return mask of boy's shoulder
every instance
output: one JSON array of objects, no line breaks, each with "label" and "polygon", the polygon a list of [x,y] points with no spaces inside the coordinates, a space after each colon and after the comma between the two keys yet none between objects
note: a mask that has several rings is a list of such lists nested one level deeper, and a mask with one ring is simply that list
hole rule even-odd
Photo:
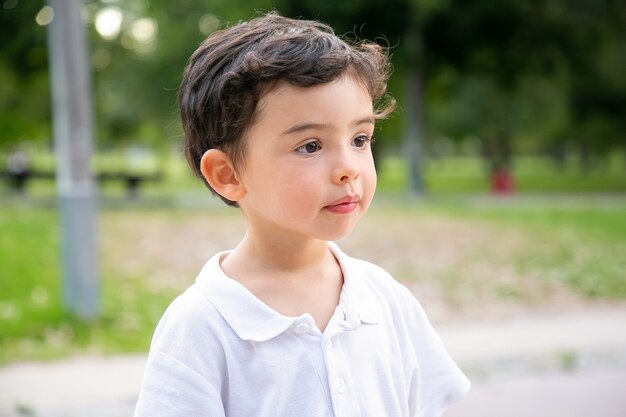
[{"label": "boy's shoulder", "polygon": [[219,313],[212,304],[207,301],[197,283],[194,283],[172,301],[166,309],[161,318],[157,326],[154,339],[169,340],[175,343],[176,340],[181,341],[194,334],[207,334],[207,330],[220,325],[220,317]]},{"label": "boy's shoulder", "polygon": [[226,325],[219,311],[207,297],[206,290],[200,281],[201,277],[213,274],[214,267],[218,254],[207,262],[194,282],[171,302],[163,314],[156,328],[153,340],[153,344],[157,341],[161,344],[160,348],[167,351],[176,350],[182,347],[175,344],[181,344],[190,339],[195,339],[201,336],[206,336],[207,342],[214,339],[214,335],[222,333],[222,329]]}]

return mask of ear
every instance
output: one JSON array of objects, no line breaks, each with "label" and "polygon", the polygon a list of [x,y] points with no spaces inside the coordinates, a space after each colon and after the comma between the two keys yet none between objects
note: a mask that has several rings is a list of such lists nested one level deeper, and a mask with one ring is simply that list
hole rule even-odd
[{"label": "ear", "polygon": [[239,180],[237,174],[231,161],[227,154],[220,150],[214,149],[210,149],[204,153],[201,159],[200,168],[203,176],[212,188],[216,192],[223,197],[232,201],[239,201],[245,194],[245,189]]}]

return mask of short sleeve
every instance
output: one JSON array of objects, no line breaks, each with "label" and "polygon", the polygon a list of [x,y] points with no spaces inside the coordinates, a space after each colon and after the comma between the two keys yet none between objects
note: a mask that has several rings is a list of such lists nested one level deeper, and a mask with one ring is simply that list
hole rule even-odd
[{"label": "short sleeve", "polygon": [[409,415],[419,417],[440,417],[449,405],[459,400],[470,389],[470,382],[449,355],[440,338],[432,326],[425,313],[413,295],[407,289],[405,293],[410,335],[417,363],[416,372],[410,376],[410,391],[412,396],[410,404],[413,409]]},{"label": "short sleeve", "polygon": [[207,380],[180,361],[158,350],[152,350],[149,356],[142,386],[135,411],[134,417],[151,417],[158,416],[162,417],[201,416],[224,417],[225,413],[219,392]]}]

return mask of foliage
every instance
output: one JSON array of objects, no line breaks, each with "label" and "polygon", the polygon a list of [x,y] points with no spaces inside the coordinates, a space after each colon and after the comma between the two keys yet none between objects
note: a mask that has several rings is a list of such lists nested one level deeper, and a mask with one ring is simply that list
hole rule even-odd
[{"label": "foliage", "polygon": [[0,147],[25,141],[43,141],[49,136],[50,126],[50,102],[47,66],[48,66],[45,28],[36,24],[35,17],[43,5],[43,0],[23,1],[11,9],[0,11],[0,68],[0,127]]},{"label": "foliage", "polygon": [[[405,77],[417,64],[424,80],[424,124],[428,148],[442,136],[458,141],[480,141],[504,136],[515,150],[549,151],[559,159],[574,141],[582,152],[604,154],[624,146],[626,86],[621,70],[626,63],[626,5],[614,0],[541,1],[535,0],[451,0],[440,2],[429,0],[356,1],[304,0],[216,0],[149,1],[85,0],[85,16],[90,39],[97,135],[100,149],[138,144],[166,148],[176,145],[181,134],[176,113],[176,91],[186,59],[207,34],[266,10],[276,9],[289,16],[321,19],[332,24],[338,33],[377,40],[390,47],[397,70],[389,86],[400,101],[400,116],[407,115]],[[45,2],[20,0],[0,14],[0,123],[0,146],[30,140],[49,145],[50,119],[45,27],[35,24],[35,17]],[[94,23],[101,10],[114,7],[123,14],[119,35],[105,38],[96,31]],[[402,117],[396,117],[383,129],[384,142],[396,148],[403,134]],[[147,18],[157,31],[153,40],[142,40],[136,36],[137,23],[144,23]],[[417,31],[417,44],[409,45],[410,30]]]}]

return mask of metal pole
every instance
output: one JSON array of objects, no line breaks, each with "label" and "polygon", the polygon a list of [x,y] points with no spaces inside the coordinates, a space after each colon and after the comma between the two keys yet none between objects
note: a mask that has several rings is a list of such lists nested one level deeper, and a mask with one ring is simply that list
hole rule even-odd
[{"label": "metal pole", "polygon": [[99,315],[100,303],[97,260],[96,201],[96,186],[90,167],[93,144],[92,112],[90,78],[87,55],[86,35],[81,18],[82,0],[47,0],[54,11],[54,17],[48,28],[48,45],[52,90],[52,102],[57,185],[59,203],[62,243],[63,293],[65,305],[69,311],[82,319],[90,319]]}]

